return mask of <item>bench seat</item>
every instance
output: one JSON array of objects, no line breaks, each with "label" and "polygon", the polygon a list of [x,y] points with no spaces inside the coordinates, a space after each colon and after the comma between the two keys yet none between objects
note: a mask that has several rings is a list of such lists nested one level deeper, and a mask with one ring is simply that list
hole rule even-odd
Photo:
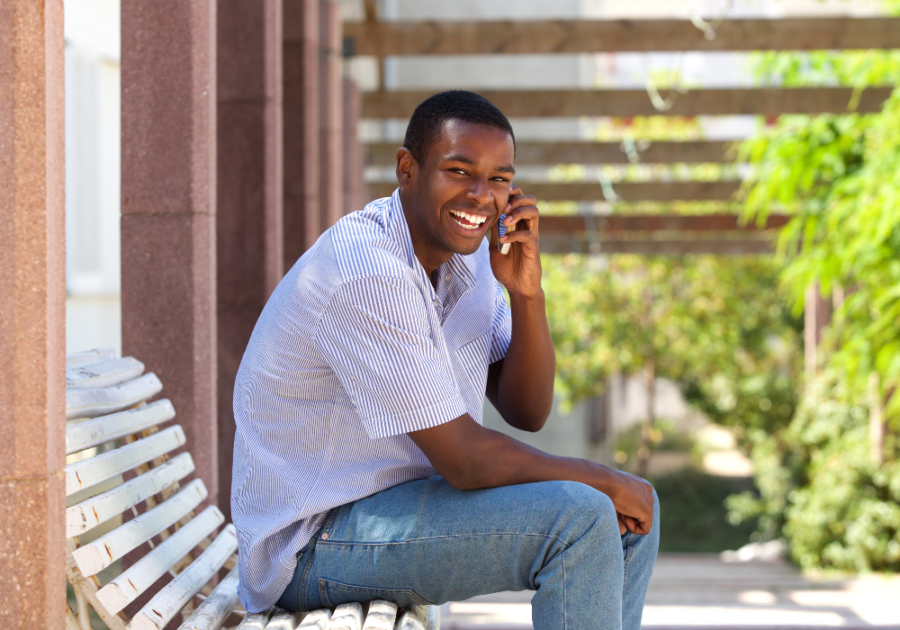
[{"label": "bench seat", "polygon": [[[440,609],[431,606],[399,611],[394,603],[385,601],[362,602],[306,613],[292,613],[275,608],[263,614],[246,614],[240,607],[237,594],[237,532],[215,505],[195,512],[209,495],[202,479],[185,480],[196,468],[189,452],[171,453],[185,444],[185,433],[178,424],[161,427],[175,418],[175,409],[168,399],[150,400],[163,390],[160,380],[133,357],[117,359],[112,350],[94,350],[67,357],[66,380],[66,573],[75,595],[74,606],[67,606],[67,630],[91,630],[89,608],[112,630],[161,630],[175,620],[181,630],[218,630],[231,620],[244,630],[437,630]],[[129,553],[144,553],[123,571],[102,585],[98,575]],[[130,619],[122,612],[168,573],[171,577]]]}]

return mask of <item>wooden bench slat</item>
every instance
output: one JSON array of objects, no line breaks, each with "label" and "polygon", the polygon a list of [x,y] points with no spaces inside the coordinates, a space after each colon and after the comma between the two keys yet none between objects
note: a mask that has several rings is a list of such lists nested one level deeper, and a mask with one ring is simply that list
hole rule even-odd
[{"label": "wooden bench slat", "polygon": [[66,358],[66,370],[70,369],[102,362],[115,359],[115,350],[112,348],[105,348],[101,349],[94,349],[69,355]]},{"label": "wooden bench slat", "polygon": [[214,575],[237,550],[237,538],[234,526],[229,523],[203,553],[188,567],[157,593],[132,619],[129,630],[161,630]]},{"label": "wooden bench slat", "polygon": [[72,555],[79,569],[84,576],[93,576],[133,549],[183,518],[209,495],[201,479],[195,479],[182,490],[159,505],[91,542],[75,550]]},{"label": "wooden bench slat", "polygon": [[177,630],[218,630],[237,605],[238,601],[238,568],[234,567],[227,576],[198,607],[190,617]]},{"label": "wooden bench slat", "polygon": [[396,630],[426,630],[428,609],[424,606],[418,606],[414,608],[406,610],[400,618],[396,626]]},{"label": "wooden bench slat", "polygon": [[100,417],[69,425],[66,430],[66,455],[105,443],[167,421],[175,417],[175,409],[167,398],[140,407]]},{"label": "wooden bench slat", "polygon": [[276,609],[274,613],[265,628],[265,630],[296,630],[301,627],[300,620],[304,618],[304,613],[296,613],[280,609]]},{"label": "wooden bench slat", "polygon": [[[331,611],[327,609],[318,609],[320,610],[310,611],[302,620],[297,629],[310,630],[324,630],[331,619]],[[268,626],[266,630],[270,630]]]},{"label": "wooden bench slat", "polygon": [[154,373],[149,373],[132,380],[110,387],[94,389],[67,389],[66,394],[66,419],[70,420],[103,415],[122,410],[149,399],[162,390],[162,384]]},{"label": "wooden bench slat", "polygon": [[115,475],[123,473],[175,449],[185,443],[185,436],[183,430],[178,424],[145,438],[109,452],[84,460],[67,465],[65,469],[66,489],[67,496],[82,489],[90,487]]},{"label": "wooden bench slat", "polygon": [[262,613],[248,613],[237,627],[235,630],[265,630],[266,627],[274,611],[274,608]]},{"label": "wooden bench slat", "polygon": [[224,522],[224,517],[217,507],[209,506],[202,513],[154,548],[145,556],[97,592],[97,597],[110,613],[114,614],[118,613],[154,583],[179,560],[184,557],[208,535]]},{"label": "wooden bench slat", "polygon": [[336,607],[329,622],[326,627],[326,630],[362,630],[364,616],[362,607],[360,603],[354,602],[342,604]]},{"label": "wooden bench slat", "polygon": [[66,369],[66,389],[79,388],[87,388],[92,389],[110,387],[138,377],[144,372],[144,364],[132,357],[123,357],[89,365]]},{"label": "wooden bench slat", "polygon": [[375,600],[370,603],[368,612],[363,626],[363,630],[393,630],[396,620],[398,608],[396,603],[384,600]]},{"label": "wooden bench slat", "polygon": [[66,509],[66,537],[70,538],[84,533],[152,496],[159,493],[165,488],[189,475],[195,468],[191,455],[187,453],[182,453],[171,460],[117,487]]}]

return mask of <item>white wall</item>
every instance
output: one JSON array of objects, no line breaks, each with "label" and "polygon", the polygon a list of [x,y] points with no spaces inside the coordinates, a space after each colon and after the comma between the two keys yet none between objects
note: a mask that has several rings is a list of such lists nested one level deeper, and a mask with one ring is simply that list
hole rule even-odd
[{"label": "white wall", "polygon": [[120,82],[119,3],[115,0],[67,0],[65,7],[66,67],[66,194],[67,352],[75,352],[95,347],[111,347],[121,352],[120,272]]}]

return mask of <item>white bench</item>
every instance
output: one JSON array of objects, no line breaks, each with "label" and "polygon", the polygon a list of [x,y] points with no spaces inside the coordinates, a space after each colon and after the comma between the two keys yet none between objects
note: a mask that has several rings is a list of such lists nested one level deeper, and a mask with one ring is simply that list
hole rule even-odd
[{"label": "white bench", "polygon": [[[295,614],[275,608],[263,614],[246,614],[240,609],[237,594],[237,538],[233,524],[225,524],[223,514],[213,505],[195,515],[194,510],[208,495],[201,478],[180,485],[195,468],[189,452],[169,458],[168,454],[185,443],[184,431],[176,424],[160,430],[159,426],[175,417],[175,410],[168,399],[147,402],[163,389],[155,374],[144,374],[144,365],[131,357],[116,359],[112,350],[95,350],[67,357],[66,425],[66,539],[67,578],[75,593],[75,607],[67,606],[67,630],[91,630],[89,607],[113,630],[160,630],[180,614],[182,630],[217,630],[233,613],[244,616],[237,628],[249,630],[438,630],[440,609],[431,606],[399,611],[393,602],[349,603],[334,609]],[[151,548],[146,555],[103,585],[97,574],[146,542]],[[173,576],[130,620],[122,611],[168,572]]]}]

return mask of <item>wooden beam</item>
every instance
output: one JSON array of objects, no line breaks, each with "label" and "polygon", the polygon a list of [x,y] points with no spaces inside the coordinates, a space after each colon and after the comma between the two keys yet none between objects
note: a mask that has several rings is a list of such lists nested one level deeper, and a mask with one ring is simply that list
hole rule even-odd
[{"label": "wooden beam", "polygon": [[[629,156],[622,142],[571,141],[567,142],[516,142],[516,165],[593,164],[629,164]],[[639,163],[719,163],[730,161],[728,153],[734,142],[709,141],[692,141],[678,142],[662,141],[636,146],[635,150]],[[366,145],[367,164],[374,166],[394,165],[396,152],[401,143],[376,143]]]},{"label": "wooden beam", "polygon": [[[549,117],[616,116],[623,117],[665,115],[669,116],[736,115],[742,114],[772,116],[791,113],[806,114],[835,113],[847,113],[854,92],[853,88],[835,87],[815,87],[817,88],[700,89],[674,95],[671,108],[665,111],[656,110],[645,90],[556,90],[478,91],[509,117]],[[363,118],[406,118],[411,115],[416,106],[434,93],[434,91],[383,91],[366,93],[363,98]],[[892,87],[872,87],[864,90],[860,96],[856,112],[878,112],[892,91]]]},{"label": "wooden beam", "polygon": [[627,253],[649,255],[670,255],[705,254],[728,255],[769,254],[775,251],[773,240],[768,238],[742,239],[721,238],[701,239],[601,239],[594,241],[582,238],[560,236],[552,237],[541,238],[541,253],[546,254],[591,253],[602,254]]},{"label": "wooden beam", "polygon": [[860,18],[829,17],[823,18],[748,19],[727,20],[716,29],[716,36],[711,40],[689,20],[588,20],[437,22],[345,23],[344,35],[355,40],[356,54],[377,56],[400,55],[594,53],[605,52],[698,51],[888,49],[900,47],[900,19],[884,17]]},{"label": "wooden beam", "polygon": [[[732,200],[740,185],[740,181],[715,181],[707,182],[695,181],[663,182],[625,182],[612,184],[612,188],[621,201],[722,200]],[[524,192],[535,196],[540,201],[598,201],[607,200],[600,183],[572,182],[534,183],[524,182],[520,184]],[[372,183],[370,187],[374,198],[389,196],[397,186],[395,183]]]},{"label": "wooden beam", "polygon": [[738,214],[712,214],[708,215],[604,215],[586,216],[582,215],[542,216],[540,220],[540,235],[559,234],[582,235],[589,230],[596,230],[603,234],[638,232],[677,231],[682,232],[757,232],[764,229],[773,229],[782,227],[792,218],[786,215],[769,215],[764,226],[760,228],[754,221],[746,225]]}]

